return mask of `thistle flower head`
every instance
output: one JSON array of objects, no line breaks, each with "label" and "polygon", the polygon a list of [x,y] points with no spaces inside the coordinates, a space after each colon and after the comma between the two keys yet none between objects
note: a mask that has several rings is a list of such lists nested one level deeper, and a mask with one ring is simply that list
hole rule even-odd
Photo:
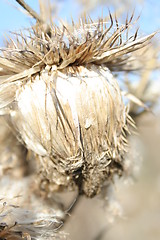
[{"label": "thistle flower head", "polygon": [[58,27],[52,23],[46,25],[43,20],[33,14],[37,21],[36,25],[29,29],[28,33],[15,34],[15,40],[11,40],[5,49],[1,49],[0,65],[1,69],[0,100],[0,106],[2,113],[9,114],[11,122],[19,135],[24,145],[33,152],[37,160],[37,165],[41,173],[39,178],[47,179],[49,185],[57,185],[56,189],[67,188],[74,189],[78,186],[79,191],[89,197],[93,197],[100,192],[104,182],[112,178],[115,173],[121,175],[123,171],[123,162],[126,143],[125,134],[128,130],[127,122],[131,121],[128,115],[127,110],[122,100],[121,92],[116,80],[110,71],[130,70],[133,69],[131,65],[132,52],[142,48],[150,41],[154,34],[137,39],[137,32],[132,36],[125,39],[124,35],[132,25],[133,15],[126,22],[124,25],[119,26],[117,19],[113,20],[112,16],[109,12],[110,24],[108,27],[105,19],[99,19],[96,23],[86,17],[80,20],[79,24],[72,23],[72,25]]}]

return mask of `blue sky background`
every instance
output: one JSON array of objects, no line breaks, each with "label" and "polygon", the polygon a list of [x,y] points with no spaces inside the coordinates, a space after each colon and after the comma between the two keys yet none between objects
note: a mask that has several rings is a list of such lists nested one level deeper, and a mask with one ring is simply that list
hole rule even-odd
[{"label": "blue sky background", "polygon": [[[2,42],[3,34],[8,32],[10,29],[10,31],[14,31],[30,25],[30,24],[32,20],[20,11],[19,11],[14,7],[19,5],[13,0],[0,0],[0,44],[2,44]],[[141,15],[139,23],[141,31],[144,33],[151,33],[152,31],[159,30],[160,28],[160,1],[158,0],[144,0],[142,4],[141,5],[135,4],[135,1],[133,1],[135,6],[136,6],[136,10],[137,16],[141,11]],[[71,15],[72,15],[73,19],[77,19],[79,10],[79,6],[76,4],[74,0],[66,0],[62,1],[58,1],[59,3],[59,16],[64,19],[69,20]],[[31,6],[37,11],[39,11],[38,6],[38,0],[26,0],[27,3]],[[95,11],[90,14],[94,18],[100,16],[101,16],[102,10],[102,6],[98,6]],[[106,10],[106,15],[108,15],[108,7],[112,10],[111,6],[110,6],[103,7],[104,16]]]}]

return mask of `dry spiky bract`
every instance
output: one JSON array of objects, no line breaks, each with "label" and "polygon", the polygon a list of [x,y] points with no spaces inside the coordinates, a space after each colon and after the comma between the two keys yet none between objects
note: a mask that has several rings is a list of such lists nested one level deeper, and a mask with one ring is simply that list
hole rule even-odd
[{"label": "dry spiky bract", "polygon": [[80,19],[79,24],[75,24],[59,27],[50,22],[50,25],[44,23],[42,19],[30,11],[28,12],[37,19],[36,25],[29,29],[27,33],[14,34],[13,39],[6,43],[7,47],[1,50],[0,65],[1,69],[0,100],[1,114],[8,114],[12,125],[17,132],[21,141],[34,155],[37,160],[37,167],[40,173],[39,175],[40,182],[46,181],[49,187],[44,189],[57,190],[67,188],[71,190],[78,188],[80,192],[89,197],[93,197],[99,193],[105,181],[111,179],[116,172],[120,176],[123,171],[123,165],[126,142],[125,135],[128,130],[127,122],[131,122],[121,96],[121,92],[116,80],[109,70],[131,70],[132,52],[142,48],[147,45],[154,34],[137,39],[137,32],[128,38],[128,29],[132,27],[133,15],[128,19],[124,25],[118,25],[117,19],[113,20],[111,14],[109,14],[110,24],[106,23],[107,19],[101,19],[97,22],[94,22],[88,18]]}]

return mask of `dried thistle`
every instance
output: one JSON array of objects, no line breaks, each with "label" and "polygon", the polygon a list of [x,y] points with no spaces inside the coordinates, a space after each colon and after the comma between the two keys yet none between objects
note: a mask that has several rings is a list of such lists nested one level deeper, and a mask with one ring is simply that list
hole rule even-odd
[{"label": "dried thistle", "polygon": [[37,160],[37,166],[40,172],[39,177],[42,181],[46,180],[50,191],[66,188],[72,190],[78,188],[79,192],[89,197],[93,197],[99,193],[105,181],[112,179],[115,173],[119,175],[123,174],[123,165],[126,148],[126,135],[129,123],[133,123],[122,100],[121,92],[116,80],[110,71],[133,70],[132,63],[132,53],[146,46],[155,33],[148,36],[137,39],[137,31],[129,37],[127,32],[132,25],[133,15],[124,24],[119,26],[117,19],[113,20],[112,16],[109,12],[110,26],[106,24],[107,19],[100,19],[94,23],[90,18],[84,17],[79,23],[60,27],[56,26],[52,21],[48,24],[41,17],[36,15],[28,6],[24,6],[23,1],[18,1],[37,21],[36,25],[31,27],[27,33],[14,34],[14,38],[6,43],[7,47],[1,50],[0,65],[1,69],[0,102],[1,114],[8,115],[11,123],[22,142],[34,155]]},{"label": "dried thistle", "polygon": [[34,239],[38,240],[43,239],[66,239],[66,235],[61,232],[57,233],[57,230],[62,226],[63,222],[62,221],[66,218],[64,211],[61,210],[63,206],[58,203],[52,197],[52,203],[50,205],[37,195],[35,193],[36,188],[32,185],[35,178],[33,171],[29,171],[28,165],[26,159],[26,150],[16,138],[13,133],[13,129],[8,127],[6,123],[4,118],[0,117],[0,128],[1,132],[0,143],[0,190],[0,239],[13,240],[13,239],[18,240],[24,239],[27,240]]},{"label": "dried thistle", "polygon": [[55,211],[53,203],[49,208],[41,199],[34,196],[31,190],[32,186],[33,179],[32,177],[22,178],[21,181],[12,178],[8,176],[0,180],[1,193],[0,196],[0,239],[13,240],[23,240],[21,239],[29,240],[33,239],[37,240],[46,239],[52,240],[53,239],[66,239],[67,236],[61,232],[57,233],[57,231],[62,224],[62,220],[64,217],[64,213],[60,209]]}]

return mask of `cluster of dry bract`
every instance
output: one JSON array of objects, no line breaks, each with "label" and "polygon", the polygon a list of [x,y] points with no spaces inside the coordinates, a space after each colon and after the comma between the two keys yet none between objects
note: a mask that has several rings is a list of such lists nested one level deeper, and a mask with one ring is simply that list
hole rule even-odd
[{"label": "cluster of dry bract", "polygon": [[[0,97],[1,131],[0,162],[1,170],[0,174],[1,196],[0,202],[1,206],[0,219],[0,239],[41,239],[66,238],[65,234],[55,233],[65,218],[64,209],[59,206],[55,209],[58,204],[54,198],[54,191],[77,191],[78,195],[84,195],[91,198],[99,194],[106,183],[111,183],[115,175],[123,175],[124,171],[125,153],[127,149],[127,137],[130,132],[130,126],[134,127],[134,123],[128,113],[128,108],[122,99],[122,93],[112,71],[131,71],[138,66],[135,52],[147,46],[155,33],[138,39],[137,32],[130,37],[128,31],[134,23],[133,14],[124,24],[119,26],[116,17],[115,21],[110,13],[108,18],[94,22],[88,17],[81,18],[78,25],[74,22],[70,25],[59,27],[53,23],[47,24],[41,15],[37,15],[24,1],[18,1],[36,20],[36,24],[29,29],[27,33],[15,33],[7,43],[5,48],[1,48],[0,63]],[[110,25],[106,24],[110,18]]]}]

